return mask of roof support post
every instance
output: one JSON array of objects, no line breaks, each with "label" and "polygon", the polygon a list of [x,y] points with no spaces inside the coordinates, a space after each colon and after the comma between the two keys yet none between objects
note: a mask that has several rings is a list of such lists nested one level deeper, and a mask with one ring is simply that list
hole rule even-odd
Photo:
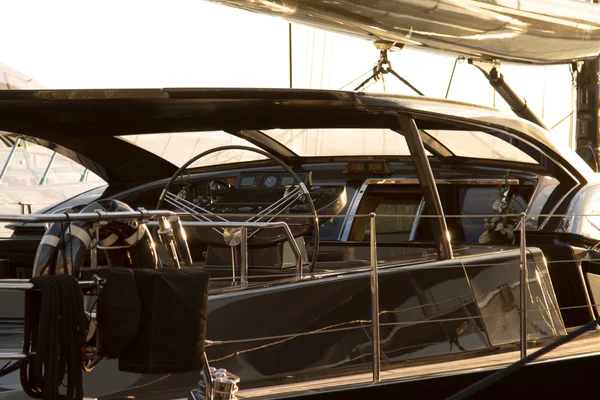
[{"label": "roof support post", "polygon": [[1,183],[11,163],[15,153],[22,138],[20,136],[18,137],[17,137],[15,141],[8,157],[1,172],[0,173],[0,183]]},{"label": "roof support post", "polygon": [[436,248],[438,259],[442,260],[453,258],[449,232],[447,227],[443,209],[431,167],[428,160],[422,140],[415,122],[411,116],[403,114],[399,114],[398,118],[410,152],[418,177],[428,213],[436,216],[430,218],[434,236],[436,239]]}]

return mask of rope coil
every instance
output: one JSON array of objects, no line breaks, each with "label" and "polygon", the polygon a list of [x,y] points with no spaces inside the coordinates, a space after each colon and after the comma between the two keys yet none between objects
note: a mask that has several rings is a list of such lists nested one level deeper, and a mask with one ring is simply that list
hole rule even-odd
[{"label": "rope coil", "polygon": [[[79,400],[83,398],[82,364],[85,351],[85,341],[86,327],[82,292],[76,279],[69,275],[34,276],[30,281],[40,290],[30,290],[25,295],[25,317],[23,351],[31,355],[29,359],[21,362],[20,378],[24,391],[33,398],[55,400]],[[67,377],[66,395],[59,393],[59,388]]]}]

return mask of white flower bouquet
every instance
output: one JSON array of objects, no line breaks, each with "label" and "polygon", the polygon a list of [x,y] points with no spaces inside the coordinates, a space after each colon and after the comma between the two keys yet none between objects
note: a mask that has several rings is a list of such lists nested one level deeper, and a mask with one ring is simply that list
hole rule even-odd
[{"label": "white flower bouquet", "polygon": [[514,235],[514,231],[518,222],[518,218],[515,214],[515,195],[509,196],[510,186],[508,181],[509,171],[507,171],[504,182],[498,188],[498,195],[492,206],[495,215],[490,219],[486,218],[485,221],[484,231],[479,238],[479,243],[504,244],[512,242]]}]

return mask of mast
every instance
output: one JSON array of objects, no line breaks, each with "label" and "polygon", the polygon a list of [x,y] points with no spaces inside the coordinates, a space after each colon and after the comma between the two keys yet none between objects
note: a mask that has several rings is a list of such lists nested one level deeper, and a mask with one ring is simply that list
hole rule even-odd
[{"label": "mast", "polygon": [[596,172],[600,172],[600,130],[598,114],[600,112],[599,89],[600,57],[593,60],[580,63],[580,69],[577,68],[577,64],[573,64],[577,71],[576,82],[577,99],[576,104],[577,115],[576,124],[576,151],[591,167]]}]

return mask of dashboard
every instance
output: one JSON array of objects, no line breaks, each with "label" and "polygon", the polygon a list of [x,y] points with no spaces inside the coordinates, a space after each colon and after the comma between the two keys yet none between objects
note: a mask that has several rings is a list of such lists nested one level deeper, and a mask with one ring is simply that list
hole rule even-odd
[{"label": "dashboard", "polygon": [[[301,195],[295,200],[283,200],[290,189],[298,185],[293,176],[286,172],[242,171],[234,175],[215,177],[211,180],[191,178],[175,185],[170,191],[178,196],[176,208],[187,211],[227,214],[226,219],[232,221],[238,220],[242,221],[267,209],[274,204],[280,204],[277,220],[285,221],[293,225],[292,229],[294,236],[310,234],[313,229],[311,208],[305,197]],[[313,185],[311,172],[298,172],[298,176],[308,189],[318,214],[329,215],[340,213],[347,203],[345,184],[341,183],[333,185]],[[253,243],[267,244],[282,238],[281,233],[274,230],[265,230],[251,238]],[[208,232],[196,237],[202,237],[206,243],[223,244],[223,239]],[[308,218],[295,218],[288,220],[291,214],[306,215]],[[327,219],[319,219],[320,224],[326,223]]]},{"label": "dashboard", "polygon": [[[279,189],[283,189],[289,186],[297,185],[296,179],[291,175],[287,173],[240,173],[235,184],[237,189],[264,189],[268,190]],[[311,186],[311,177],[312,175],[309,171],[304,173],[296,173],[306,186]]]}]

